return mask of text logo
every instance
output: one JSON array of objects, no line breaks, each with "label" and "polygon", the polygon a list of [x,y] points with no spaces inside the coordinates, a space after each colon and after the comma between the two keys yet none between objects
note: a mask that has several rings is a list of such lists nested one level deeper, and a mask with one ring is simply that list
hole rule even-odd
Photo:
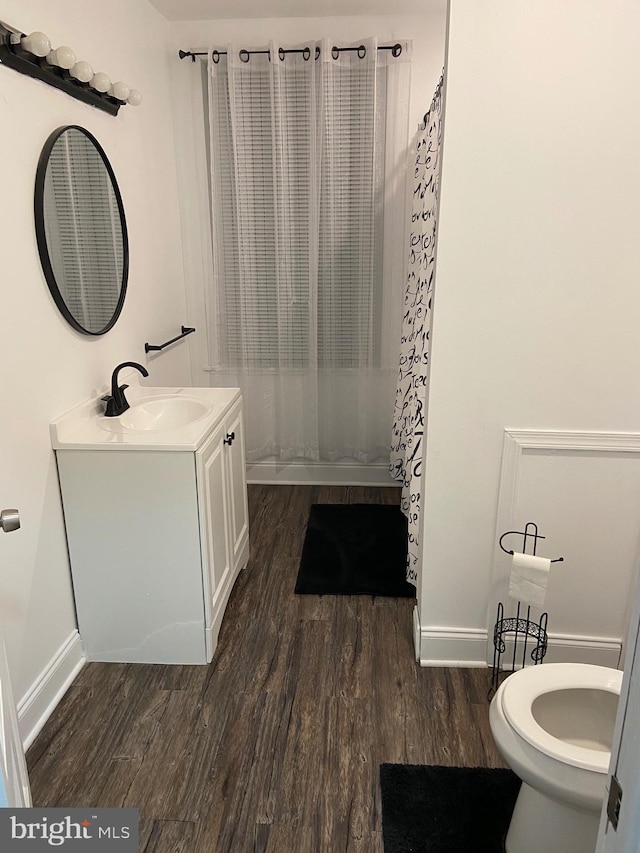
[{"label": "text logo", "polygon": [[19,809],[0,809],[0,850],[21,853],[28,853],[56,849],[67,851],[111,851],[121,853],[138,853],[139,818],[138,809],[23,808]]}]

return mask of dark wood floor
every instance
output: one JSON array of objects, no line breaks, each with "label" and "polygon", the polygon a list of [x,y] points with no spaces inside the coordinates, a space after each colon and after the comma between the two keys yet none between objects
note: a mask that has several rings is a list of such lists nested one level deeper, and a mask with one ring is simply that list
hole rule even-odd
[{"label": "dark wood floor", "polygon": [[399,502],[397,489],[323,487],[253,486],[249,489],[251,559],[237,581],[224,619],[214,660],[208,667],[90,664],[84,668],[30,749],[27,756],[34,801],[37,806],[138,807],[141,813],[141,851],[152,853],[314,853],[380,853],[382,849],[379,765],[383,762],[503,767],[490,735],[487,700],[488,670],[420,668],[414,660],[412,633],[412,599],[296,596],[293,592],[309,508],[313,502]]}]

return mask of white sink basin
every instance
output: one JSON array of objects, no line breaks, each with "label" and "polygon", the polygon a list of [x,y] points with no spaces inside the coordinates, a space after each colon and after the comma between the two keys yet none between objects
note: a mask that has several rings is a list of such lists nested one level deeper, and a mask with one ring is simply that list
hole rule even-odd
[{"label": "white sink basin", "polygon": [[85,450],[126,451],[149,450],[176,451],[197,451],[212,429],[241,396],[239,388],[213,387],[191,387],[141,386],[133,384],[126,393],[130,408],[119,417],[105,417],[104,390],[53,421],[50,425],[52,445],[55,450]]},{"label": "white sink basin", "polygon": [[105,430],[116,433],[131,432],[160,432],[178,429],[194,423],[207,415],[211,408],[200,400],[186,397],[164,396],[147,397],[136,403],[132,403],[129,409],[120,416],[110,418],[104,417],[100,419],[100,427]]}]

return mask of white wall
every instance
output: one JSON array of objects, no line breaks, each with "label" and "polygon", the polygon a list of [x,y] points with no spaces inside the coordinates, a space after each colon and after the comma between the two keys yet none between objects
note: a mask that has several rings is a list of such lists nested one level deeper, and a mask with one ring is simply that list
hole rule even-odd
[{"label": "white wall", "polygon": [[[0,18],[24,31],[45,30],[55,45],[68,44],[98,69],[139,89],[145,98],[140,108],[123,107],[115,119],[48,86],[0,65],[0,107],[3,204],[0,209],[1,303],[0,313],[2,442],[0,448],[0,505],[20,508],[23,529],[0,539],[0,617],[4,626],[15,697],[20,703],[76,628],[66,547],[53,452],[50,447],[48,425],[53,418],[107,387],[113,368],[121,361],[133,359],[149,366],[149,384],[180,385],[189,382],[188,348],[180,345],[150,360],[144,356],[144,341],[162,342],[176,333],[186,317],[172,124],[168,102],[168,56],[165,46],[167,23],[148,3],[115,0],[107,7],[95,0],[58,0],[55,4],[41,0],[1,0]],[[34,232],[33,193],[36,168],[42,145],[56,127],[74,123],[84,126],[99,139],[116,172],[127,217],[130,247],[129,291],[118,324],[102,338],[78,335],[58,314],[41,271]],[[118,531],[104,530],[103,541],[95,546],[117,551]]]},{"label": "white wall", "polygon": [[[205,50],[235,42],[240,46],[266,46],[272,38],[284,44],[297,44],[310,39],[333,38],[344,42],[376,35],[381,43],[393,43],[401,39],[413,39],[409,128],[412,135],[429,107],[444,64],[445,31],[446,16],[443,9],[418,15],[401,14],[349,16],[186,21],[171,23],[170,44],[176,56],[172,74],[181,196],[181,210],[187,291],[191,312],[198,316],[205,316],[204,290],[207,280],[207,262],[202,262],[205,235],[199,233],[200,223],[206,216],[206,203],[196,201],[199,187],[206,186],[207,178],[206,169],[198,166],[205,158],[202,141],[193,134],[194,115],[198,110],[192,81],[195,71],[190,59],[178,60],[177,50]],[[208,384],[210,376],[201,370],[209,362],[205,336],[189,340],[192,356],[193,384]]]},{"label": "white wall", "polygon": [[[485,610],[492,564],[503,432],[505,428],[639,432],[640,426],[638,319],[640,315],[640,174],[639,53],[640,6],[633,0],[451,0],[443,160],[425,475],[424,574],[419,607],[423,659],[437,659],[435,634],[457,632],[471,640],[486,628]],[[607,515],[601,518],[603,538],[608,535]]]}]

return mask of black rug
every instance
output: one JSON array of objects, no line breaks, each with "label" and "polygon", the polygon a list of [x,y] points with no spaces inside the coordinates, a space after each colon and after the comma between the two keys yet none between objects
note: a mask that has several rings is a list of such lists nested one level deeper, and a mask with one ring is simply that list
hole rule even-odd
[{"label": "black rug", "polygon": [[380,767],[384,848],[385,853],[504,853],[504,841],[520,786],[520,779],[509,769],[469,768],[384,764]]},{"label": "black rug", "polygon": [[297,594],[329,595],[334,594],[365,594],[396,597],[416,597],[415,587],[406,581],[407,535],[407,520],[398,506],[375,504],[314,504],[311,508],[295,590]]}]

